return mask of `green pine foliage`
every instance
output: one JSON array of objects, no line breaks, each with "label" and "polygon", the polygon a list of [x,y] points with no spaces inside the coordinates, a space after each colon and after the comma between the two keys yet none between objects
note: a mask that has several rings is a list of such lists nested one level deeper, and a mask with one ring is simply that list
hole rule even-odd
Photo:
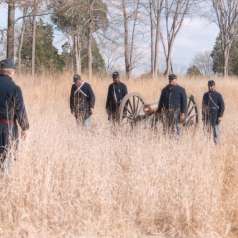
[{"label": "green pine foliage", "polygon": [[[102,56],[95,40],[93,40],[92,45],[92,55],[93,59],[92,66],[94,72],[105,72],[106,70],[105,62]],[[82,71],[85,72],[88,70],[88,49],[86,48],[84,48],[81,53],[82,65]]]},{"label": "green pine foliage", "polygon": [[[59,54],[57,49],[53,46],[53,40],[54,36],[53,31],[53,26],[41,20],[37,22],[36,39],[36,68],[37,72],[50,71],[61,71],[65,68],[65,63],[63,57]],[[28,25],[23,44],[22,53],[22,61],[24,66],[29,69],[31,67],[32,51],[32,34],[31,30],[32,28],[30,23],[29,21]]]},{"label": "green pine foliage", "polygon": [[[58,29],[68,35],[72,39],[75,34],[80,35],[81,55],[81,61],[82,71],[87,71],[88,67],[88,50],[87,46],[89,27],[90,16],[88,8],[90,3],[83,0],[77,0],[77,1],[70,3],[67,6],[63,3],[58,2],[58,5],[54,6],[54,13],[51,19]],[[94,6],[92,14],[92,34],[99,30],[105,30],[108,25],[107,10],[107,5],[101,0],[94,1]],[[93,37],[92,42],[93,72],[106,72],[105,62],[102,56],[98,47],[97,41]],[[64,59],[68,68],[73,69],[73,55],[74,57],[73,47],[70,47],[70,43],[68,42],[62,46],[63,50]],[[66,53],[64,50],[65,46],[68,49]]]},{"label": "green pine foliage", "polygon": [[[218,36],[215,43],[213,50],[211,55],[213,59],[213,69],[214,73],[221,74],[223,73],[224,57],[222,51],[221,45],[221,41],[220,36]],[[229,75],[238,75],[238,36],[233,43],[232,46],[230,53],[229,68]]]}]

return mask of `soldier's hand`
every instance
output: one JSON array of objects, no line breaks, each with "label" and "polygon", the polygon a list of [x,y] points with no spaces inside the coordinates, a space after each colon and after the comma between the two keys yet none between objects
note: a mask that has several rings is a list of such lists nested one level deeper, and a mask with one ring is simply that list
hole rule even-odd
[{"label": "soldier's hand", "polygon": [[218,124],[220,124],[222,120],[222,118],[220,116],[218,119]]},{"label": "soldier's hand", "polygon": [[92,107],[90,110],[91,114],[93,114],[94,110]]},{"label": "soldier's hand", "polygon": [[180,122],[183,123],[185,122],[185,113],[181,113],[180,116]]},{"label": "soldier's hand", "polygon": [[21,139],[24,140],[26,139],[27,135],[26,131],[21,131]]}]

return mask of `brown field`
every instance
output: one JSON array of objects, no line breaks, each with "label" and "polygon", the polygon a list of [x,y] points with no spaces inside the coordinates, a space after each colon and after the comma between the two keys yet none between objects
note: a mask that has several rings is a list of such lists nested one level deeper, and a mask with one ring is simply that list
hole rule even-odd
[{"label": "brown field", "polygon": [[[222,145],[216,146],[204,136],[201,125],[196,136],[185,135],[178,141],[153,135],[149,130],[139,130],[135,132],[112,131],[107,119],[104,108],[107,87],[110,81],[94,79],[92,84],[96,93],[97,102],[93,120],[93,131],[87,131],[77,128],[69,110],[68,101],[71,79],[68,74],[57,77],[47,76],[37,78],[34,83],[29,77],[17,77],[17,82],[22,86],[27,106],[31,127],[26,140],[20,147],[18,160],[13,164],[10,175],[0,179],[0,238],[37,238],[114,237],[137,238],[149,237],[168,238],[238,238],[238,83],[238,79],[217,80],[218,90],[223,92],[226,104],[226,111],[222,125]],[[129,90],[140,92],[150,102],[158,100],[161,88],[166,84],[165,80],[139,80],[128,82]],[[190,93],[194,94],[200,106],[202,95],[206,88],[207,81],[203,79],[184,79],[180,82]]]}]

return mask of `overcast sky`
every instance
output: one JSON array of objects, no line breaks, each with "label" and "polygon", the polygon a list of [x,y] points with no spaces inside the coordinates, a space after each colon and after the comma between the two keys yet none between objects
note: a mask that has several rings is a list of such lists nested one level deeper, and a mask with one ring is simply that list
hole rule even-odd
[{"label": "overcast sky", "polygon": [[[210,23],[207,19],[203,18],[195,17],[191,19],[186,19],[182,28],[176,40],[173,55],[173,65],[176,72],[179,73],[186,72],[186,70],[191,63],[195,55],[202,52],[207,51],[211,51],[215,42],[215,40],[218,34],[218,30],[215,24]],[[147,44],[143,43],[139,44],[143,53],[143,58],[140,63],[140,65],[144,65],[140,69],[136,69],[137,72],[141,73],[149,68],[149,64],[150,60],[149,56],[150,54],[149,41]],[[7,20],[7,10],[6,5],[2,4],[0,7],[0,28],[6,28]],[[54,43],[57,48],[61,47],[65,40],[64,36],[59,32],[55,30],[55,38]],[[118,61],[118,65],[116,67],[120,66],[122,68],[123,61]]]}]

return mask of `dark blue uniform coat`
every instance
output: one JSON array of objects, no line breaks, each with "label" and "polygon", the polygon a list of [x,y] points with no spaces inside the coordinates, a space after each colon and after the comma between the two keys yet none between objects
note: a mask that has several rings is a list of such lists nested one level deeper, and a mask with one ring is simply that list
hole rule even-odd
[{"label": "dark blue uniform coat", "polygon": [[202,108],[203,116],[203,120],[206,124],[210,123],[212,127],[218,124],[218,118],[223,116],[225,110],[225,106],[223,98],[221,94],[215,91],[208,91],[210,92],[206,92],[203,97]]},{"label": "dark blue uniform coat", "polygon": [[6,154],[12,142],[17,141],[18,137],[18,123],[23,131],[29,129],[29,124],[26,111],[22,94],[20,87],[16,85],[10,77],[5,75],[0,75],[0,155],[1,157]]},{"label": "dark blue uniform coat", "polygon": [[163,108],[163,110],[171,110],[178,111],[181,113],[186,113],[187,107],[187,98],[185,89],[178,85],[172,86],[174,85],[167,85],[162,91],[158,107],[158,112],[161,112]]},{"label": "dark blue uniform coat", "polygon": [[124,83],[120,82],[116,83],[112,83],[111,85],[109,85],[107,97],[106,104],[106,109],[109,116],[109,119],[116,119],[118,111],[118,110],[123,99],[127,94],[128,93],[127,88],[127,87]]},{"label": "dark blue uniform coat", "polygon": [[91,108],[94,108],[95,104],[95,96],[93,91],[89,83],[84,82],[82,86],[80,87],[78,87],[74,84],[72,85],[70,97],[70,107],[71,113],[73,113],[75,115],[76,119],[84,120],[88,119],[91,115]]},{"label": "dark blue uniform coat", "polygon": [[172,132],[176,131],[177,134],[180,134],[179,126],[178,126],[180,118],[180,113],[186,113],[187,109],[187,97],[186,92],[184,88],[178,85],[172,85],[168,84],[162,91],[158,107],[158,112],[159,114],[163,113],[163,119],[164,131],[167,132]]}]

